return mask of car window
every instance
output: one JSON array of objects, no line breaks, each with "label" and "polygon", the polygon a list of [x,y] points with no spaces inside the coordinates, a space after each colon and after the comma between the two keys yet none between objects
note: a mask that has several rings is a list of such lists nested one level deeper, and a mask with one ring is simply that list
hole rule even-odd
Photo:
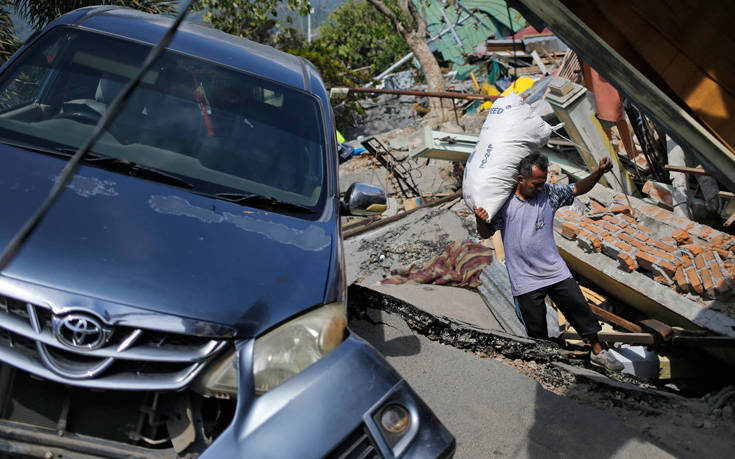
[{"label": "car window", "polygon": [[[194,183],[210,192],[237,190],[241,192],[262,194],[287,202],[316,209],[324,200],[325,182],[325,145],[322,109],[316,98],[310,94],[197,58],[167,51],[146,75],[108,131],[92,149],[96,153],[130,161],[192,179]],[[0,76],[0,137],[10,140],[77,148],[88,139],[101,115],[139,68],[150,48],[144,45],[101,34],[68,28],[58,28],[49,32]]]}]

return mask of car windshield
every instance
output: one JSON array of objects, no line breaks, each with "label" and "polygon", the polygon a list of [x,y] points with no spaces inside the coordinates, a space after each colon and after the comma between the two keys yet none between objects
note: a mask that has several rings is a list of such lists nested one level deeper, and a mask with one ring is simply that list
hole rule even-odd
[{"label": "car windshield", "polygon": [[[304,92],[199,59],[167,51],[143,78],[121,113],[93,148],[92,152],[160,170],[188,180],[196,191],[232,196],[253,194],[315,210],[325,201],[325,138],[321,107],[316,98]],[[88,139],[101,115],[130,78],[134,76],[149,51],[149,46],[101,34],[62,27],[48,33],[9,68],[0,79],[0,141],[38,147],[50,151],[76,149]]]}]

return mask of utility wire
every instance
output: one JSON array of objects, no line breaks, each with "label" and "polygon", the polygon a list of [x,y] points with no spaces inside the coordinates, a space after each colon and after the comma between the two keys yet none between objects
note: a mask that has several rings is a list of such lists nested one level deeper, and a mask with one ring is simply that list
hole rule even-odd
[{"label": "utility wire", "polygon": [[96,125],[92,135],[75,153],[68,161],[46,199],[42,204],[14,236],[5,248],[0,256],[0,272],[9,264],[61,194],[76,172],[84,156],[94,145],[121,111],[127,101],[144,76],[170,43],[192,4],[196,0],[188,0],[177,16],[174,22],[156,45],[148,54],[137,74],[127,84],[103,114]]}]

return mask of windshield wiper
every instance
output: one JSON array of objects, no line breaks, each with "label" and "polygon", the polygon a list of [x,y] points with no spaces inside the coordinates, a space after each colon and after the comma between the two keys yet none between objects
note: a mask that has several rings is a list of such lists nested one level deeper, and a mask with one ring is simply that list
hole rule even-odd
[{"label": "windshield wiper", "polygon": [[280,201],[274,197],[253,193],[221,192],[213,194],[204,194],[208,196],[242,205],[246,205],[266,209],[279,209],[287,211],[293,211],[312,214],[316,212],[312,209],[304,206],[284,201]]},{"label": "windshield wiper", "polygon": [[[87,152],[82,160],[96,166],[117,172],[123,172],[131,176],[141,178],[185,188],[195,188],[195,186],[182,178],[176,175],[165,172],[155,168],[139,164],[134,162],[92,152]],[[62,147],[55,150],[58,152],[73,155],[77,150]]]}]

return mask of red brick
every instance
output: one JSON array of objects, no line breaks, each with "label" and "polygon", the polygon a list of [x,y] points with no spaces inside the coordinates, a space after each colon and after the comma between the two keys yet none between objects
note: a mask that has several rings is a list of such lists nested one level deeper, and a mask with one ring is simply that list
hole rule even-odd
[{"label": "red brick", "polygon": [[593,245],[594,250],[597,252],[601,252],[602,248],[602,242],[599,238],[595,236],[591,236],[590,239]]},{"label": "red brick", "polygon": [[648,252],[655,256],[670,262],[675,263],[678,261],[678,258],[671,254],[651,247],[650,246]]},{"label": "red brick", "polygon": [[706,251],[702,253],[702,255],[705,260],[705,261],[710,262],[715,261],[714,255],[712,251]]},{"label": "red brick", "polygon": [[595,235],[599,235],[602,231],[603,230],[596,225],[592,224],[583,224],[582,226],[588,231],[593,234]]},{"label": "red brick", "polygon": [[710,240],[710,243],[713,247],[718,248],[725,248],[726,245],[730,242],[731,238],[731,236],[723,233],[719,233]]},{"label": "red brick", "polygon": [[695,292],[701,295],[704,291],[700,280],[695,269],[693,268],[689,268],[685,270],[685,272],[689,285]]},{"label": "red brick", "polygon": [[635,254],[635,258],[638,266],[644,269],[651,271],[654,263],[657,261],[653,256],[643,251],[640,251]]},{"label": "red brick", "polygon": [[681,291],[686,292],[688,292],[688,285],[684,271],[682,267],[679,267],[676,272],[674,277],[676,281],[677,285]]},{"label": "red brick", "polygon": [[703,239],[708,239],[708,238],[710,234],[713,230],[709,227],[704,225],[698,225],[698,227],[694,229],[694,233],[699,237]]},{"label": "red brick", "polygon": [[653,244],[655,247],[663,251],[665,251],[669,253],[673,253],[677,251],[677,247],[665,243],[661,241],[654,241]]},{"label": "red brick", "polygon": [[591,199],[589,202],[590,206],[590,212],[595,214],[604,213],[607,211],[607,208],[595,200]]},{"label": "red brick", "polygon": [[659,209],[651,216],[655,219],[661,221],[665,221],[670,219],[673,215],[672,213],[663,209]]},{"label": "red brick", "polygon": [[675,239],[671,237],[664,237],[659,240],[664,243],[672,246],[676,246],[677,245]]},{"label": "red brick", "polygon": [[703,269],[698,272],[702,280],[702,285],[706,294],[710,298],[714,298],[715,294],[714,283],[711,277],[710,273],[708,269]]},{"label": "red brick", "polygon": [[620,221],[614,217],[610,215],[606,215],[602,217],[603,219],[611,224],[615,225],[619,225],[620,223]]},{"label": "red brick", "polygon": [[652,240],[645,234],[641,232],[636,231],[633,235],[633,237],[643,242],[648,242]]},{"label": "red brick", "polygon": [[677,229],[672,232],[672,238],[676,241],[677,245],[684,245],[692,243],[692,239],[690,234],[682,229]]},{"label": "red brick", "polygon": [[715,248],[715,250],[722,259],[725,259],[732,255],[730,251],[718,248]]},{"label": "red brick", "polygon": [[607,241],[611,243],[614,243],[618,240],[608,232],[603,232],[600,236],[603,241]]},{"label": "red brick", "polygon": [[685,249],[691,252],[693,254],[692,255],[696,256],[708,249],[705,246],[697,244],[689,244],[681,246],[681,248]]},{"label": "red brick", "polygon": [[633,251],[633,247],[623,242],[616,242],[614,245],[620,250],[624,252],[631,252]]},{"label": "red brick", "polygon": [[668,276],[672,279],[675,275],[677,270],[677,266],[674,264],[668,261],[664,260],[661,260],[657,263],[666,274]]},{"label": "red brick", "polygon": [[618,256],[618,260],[621,267],[627,271],[632,272],[637,268],[637,264],[634,257],[633,257],[627,253],[621,252]]},{"label": "red brick", "polygon": [[562,224],[562,236],[570,240],[574,240],[577,236],[580,230],[578,227],[570,223],[566,222]]},{"label": "red brick", "polygon": [[597,222],[597,221],[587,217],[582,217],[579,219],[581,223],[593,224],[594,226]]},{"label": "red brick", "polygon": [[624,228],[623,227],[623,231],[628,234],[633,235],[637,232],[636,231],[633,227],[628,226]]},{"label": "red brick", "polygon": [[631,242],[634,240],[629,234],[623,233],[621,233],[616,236],[619,238],[623,241],[630,243]]},{"label": "red brick", "polygon": [[612,205],[614,206],[610,206],[608,210],[612,213],[615,214],[621,213],[626,214],[630,214],[631,212],[631,208],[626,205]]},{"label": "red brick", "polygon": [[644,251],[648,251],[649,247],[644,243],[635,239],[630,238],[632,239],[629,241],[625,241],[627,242],[634,247],[639,250]]},{"label": "red brick", "polygon": [[604,221],[599,223],[599,225],[609,232],[613,233],[617,233],[621,229],[619,227],[608,222]]},{"label": "red brick", "polygon": [[687,255],[683,255],[681,258],[684,268],[692,266],[693,263],[691,257],[690,257]]},{"label": "red brick", "polygon": [[706,264],[703,256],[701,253],[695,256],[694,262],[697,269],[700,269],[704,268]]},{"label": "red brick", "polygon": [[651,234],[655,231],[649,227],[641,225],[638,225],[637,228],[638,230],[643,232],[646,233]]},{"label": "red brick", "polygon": [[628,215],[624,214],[618,214],[619,217],[629,224],[635,225],[638,223],[636,219]]}]

